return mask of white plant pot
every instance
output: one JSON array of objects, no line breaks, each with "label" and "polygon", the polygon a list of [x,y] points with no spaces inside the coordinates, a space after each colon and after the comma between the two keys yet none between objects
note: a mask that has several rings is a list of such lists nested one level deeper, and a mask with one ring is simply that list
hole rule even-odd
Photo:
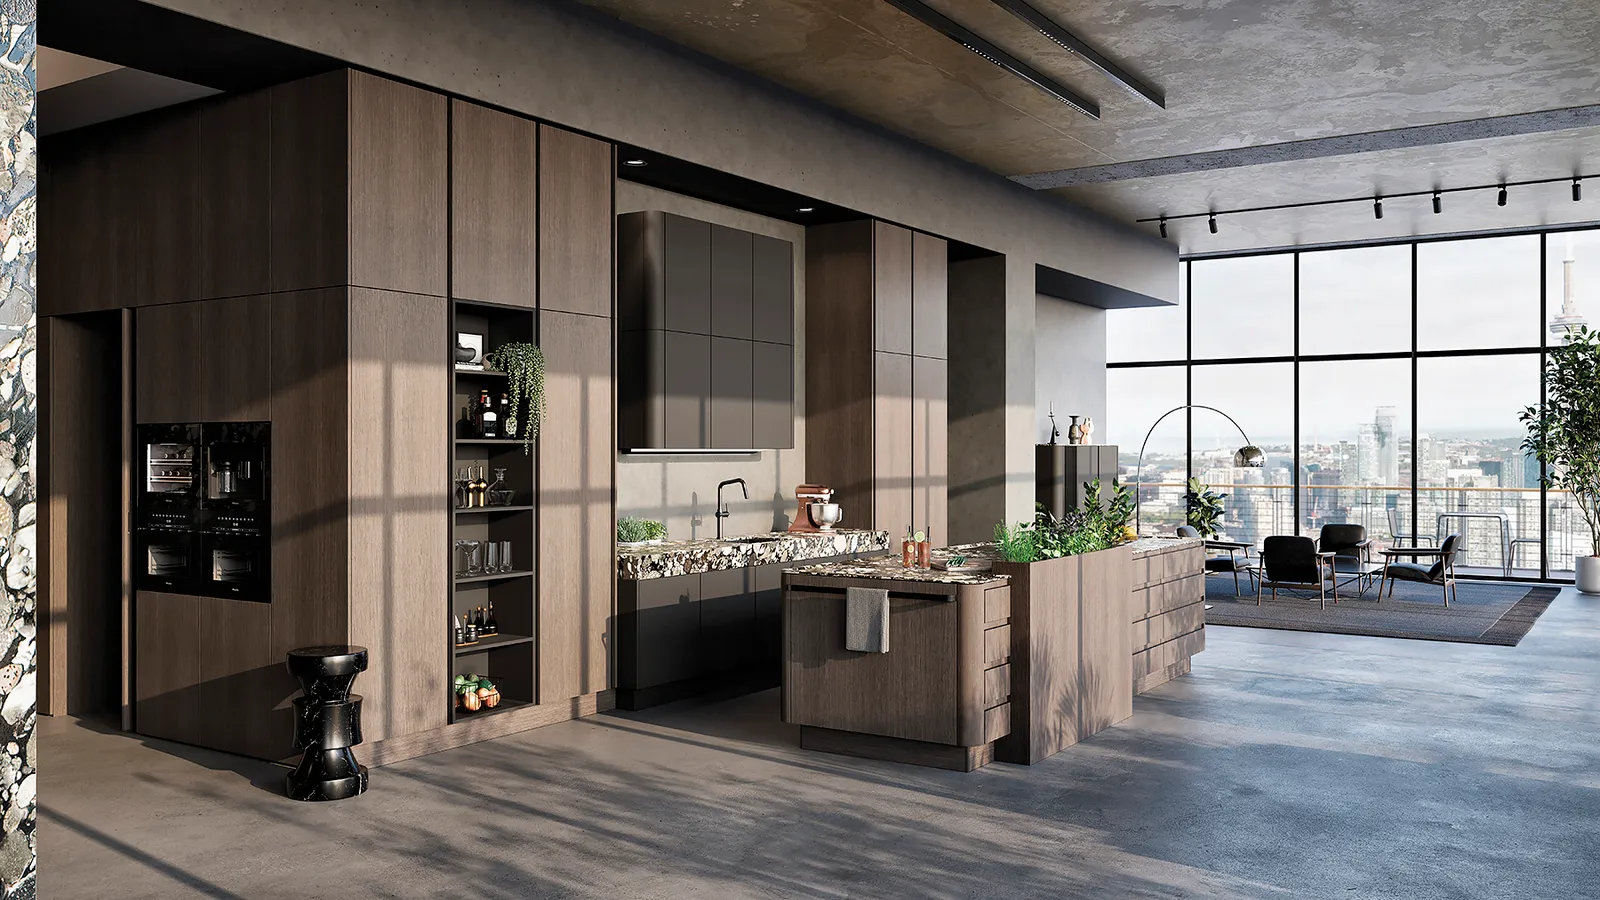
[{"label": "white plant pot", "polygon": [[1578,557],[1576,563],[1576,585],[1578,590],[1583,593],[1600,595],[1600,556]]}]

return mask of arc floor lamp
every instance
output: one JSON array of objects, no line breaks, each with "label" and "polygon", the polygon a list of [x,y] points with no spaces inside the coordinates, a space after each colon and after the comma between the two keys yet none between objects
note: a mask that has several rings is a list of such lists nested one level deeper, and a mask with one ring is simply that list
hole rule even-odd
[{"label": "arc floor lamp", "polygon": [[1138,532],[1141,523],[1140,512],[1142,494],[1140,487],[1142,480],[1142,461],[1148,442],[1156,427],[1166,418],[1172,414],[1187,409],[1203,409],[1219,413],[1237,428],[1245,441],[1245,445],[1236,450],[1233,460],[1234,468],[1263,468],[1265,459],[1264,452],[1250,441],[1249,437],[1234,419],[1215,407],[1196,404],[1186,404],[1172,409],[1163,414],[1152,424],[1141,445],[1135,477],[1136,518],[1135,531]]}]

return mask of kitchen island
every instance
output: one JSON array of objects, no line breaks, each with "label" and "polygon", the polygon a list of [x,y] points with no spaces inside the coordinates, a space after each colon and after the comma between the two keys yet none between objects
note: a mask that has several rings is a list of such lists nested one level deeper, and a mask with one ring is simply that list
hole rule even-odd
[{"label": "kitchen island", "polygon": [[783,567],[800,562],[845,561],[864,553],[882,552],[889,545],[887,532],[840,529],[826,532],[760,534],[724,540],[706,539],[617,546],[617,706],[627,710],[641,709],[711,691],[758,690],[775,686],[779,682],[781,585]]},{"label": "kitchen island", "polygon": [[[897,554],[787,568],[783,574],[783,718],[801,727],[802,748],[965,771],[984,766],[994,759],[994,742],[1010,731],[1010,590],[1008,578],[990,573],[960,573],[904,568]],[[863,653],[845,649],[846,590],[853,587],[887,590],[890,603],[888,653]]]}]

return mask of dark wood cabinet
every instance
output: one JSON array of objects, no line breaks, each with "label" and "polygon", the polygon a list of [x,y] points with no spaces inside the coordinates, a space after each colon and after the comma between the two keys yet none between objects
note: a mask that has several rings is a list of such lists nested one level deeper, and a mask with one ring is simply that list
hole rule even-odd
[{"label": "dark wood cabinet", "polygon": [[658,211],[628,213],[618,217],[619,340],[624,349],[619,358],[620,443],[623,449],[771,449],[793,447],[793,313],[793,245],[788,242]]},{"label": "dark wood cabinet", "polygon": [[537,307],[538,271],[538,124],[532,120],[458,100],[451,100],[451,295],[457,299]]},{"label": "dark wood cabinet", "polygon": [[135,409],[138,423],[187,422],[263,421],[272,419],[270,399],[272,394],[271,341],[263,339],[271,333],[271,297],[255,296],[138,308],[135,317]]},{"label": "dark wood cabinet", "polygon": [[565,701],[607,689],[614,576],[613,457],[611,346],[611,318],[540,310],[539,339],[546,356],[547,399],[546,418],[538,438],[539,551],[538,556],[538,694],[540,703]]},{"label": "dark wood cabinet", "polygon": [[947,311],[948,307],[948,254],[946,241],[917,231],[913,236],[912,279],[912,326],[913,330],[912,351],[916,356],[948,359]]},{"label": "dark wood cabinet", "polygon": [[711,224],[671,214],[663,214],[662,241],[658,266],[661,273],[663,315],[662,320],[666,330],[704,335],[711,334]]},{"label": "dark wood cabinet", "polygon": [[794,330],[794,248],[792,243],[763,235],[752,235],[752,336],[756,341],[792,345]]},{"label": "dark wood cabinet", "polygon": [[204,299],[271,292],[272,118],[271,90],[220,97],[201,106],[198,115],[198,197],[199,251],[193,262],[198,277],[197,296]]},{"label": "dark wood cabinet", "polygon": [[714,223],[711,227],[710,283],[710,334],[717,337],[748,339],[753,337],[753,234]]},{"label": "dark wood cabinet", "polygon": [[786,344],[755,342],[753,346],[752,367],[753,402],[751,447],[761,449],[788,449],[794,447],[794,388],[793,347]]},{"label": "dark wood cabinet", "polygon": [[272,291],[288,291],[347,284],[348,280],[350,201],[348,160],[350,151],[348,72],[342,70],[271,87],[270,159],[272,188],[270,206]]},{"label": "dark wood cabinet", "polygon": [[543,124],[539,125],[539,304],[541,309],[604,317],[612,317],[614,148],[610,143]]},{"label": "dark wood cabinet", "polygon": [[944,359],[912,357],[912,463],[913,523],[917,529],[926,529],[937,547],[949,543],[948,518],[948,428],[947,424],[948,364]]},{"label": "dark wood cabinet", "polygon": [[864,220],[810,227],[807,233],[806,395],[807,411],[807,477],[836,487],[835,498],[855,520],[900,536],[906,528],[931,528],[935,544],[948,541],[948,430],[947,245],[944,240],[883,222]]},{"label": "dark wood cabinet", "polygon": [[713,336],[709,338],[711,353],[710,447],[716,449],[750,449],[756,447],[753,431],[754,396],[753,383],[753,341]]},{"label": "dark wood cabinet", "polygon": [[349,190],[351,227],[349,233],[349,284],[367,287],[439,296],[447,294],[449,182],[448,102],[444,95],[353,70],[349,76]]}]

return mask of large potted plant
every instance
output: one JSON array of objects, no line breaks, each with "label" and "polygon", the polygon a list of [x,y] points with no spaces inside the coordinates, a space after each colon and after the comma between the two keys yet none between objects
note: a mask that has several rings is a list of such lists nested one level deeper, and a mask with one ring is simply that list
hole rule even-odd
[{"label": "large potted plant", "polygon": [[1125,543],[1134,500],[1131,489],[1115,482],[1109,496],[1103,496],[1099,481],[1089,483],[1084,507],[1056,518],[1041,506],[1032,522],[995,526],[995,573],[1010,576],[1011,732],[996,745],[997,759],[1030,765],[1132,714],[1131,641],[1128,605],[1133,573],[1131,552]]},{"label": "large potted plant", "polygon": [[1219,493],[1202,484],[1198,478],[1189,478],[1186,490],[1186,519],[1188,524],[1196,529],[1202,538],[1214,538],[1219,536],[1221,523],[1225,513],[1224,501],[1227,495]]},{"label": "large potted plant", "polygon": [[1576,580],[1579,591],[1600,595],[1600,333],[1581,327],[1568,332],[1565,344],[1550,349],[1546,374],[1546,401],[1540,407],[1528,406],[1519,416],[1529,432],[1522,446],[1542,464],[1546,489],[1569,491],[1591,533],[1590,555],[1576,559]]}]

